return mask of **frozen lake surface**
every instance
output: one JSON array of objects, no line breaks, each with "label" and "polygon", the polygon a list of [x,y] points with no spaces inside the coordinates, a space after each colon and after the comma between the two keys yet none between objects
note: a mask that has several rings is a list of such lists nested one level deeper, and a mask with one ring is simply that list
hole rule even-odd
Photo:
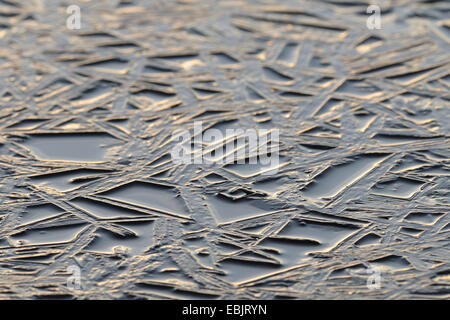
[{"label": "frozen lake surface", "polygon": [[[81,29],[67,29],[66,1],[53,1],[51,7],[38,0],[0,0],[0,299],[136,299],[343,299],[366,298],[389,299],[450,299],[450,205],[449,201],[450,149],[450,46],[449,1],[382,1],[381,29],[368,29],[366,1],[328,0],[227,1],[123,0],[73,1],[81,6]],[[223,136],[217,144],[204,140],[202,146],[218,159],[220,144],[235,145],[226,130],[279,130],[279,151],[269,154],[279,160],[267,166],[248,162],[210,165],[175,163],[171,153],[176,144],[172,135],[178,130],[193,131],[195,121]],[[381,285],[377,290],[366,284],[374,270],[380,274]],[[67,286],[75,268],[81,273],[80,287]],[[274,135],[266,142],[272,146]]]}]

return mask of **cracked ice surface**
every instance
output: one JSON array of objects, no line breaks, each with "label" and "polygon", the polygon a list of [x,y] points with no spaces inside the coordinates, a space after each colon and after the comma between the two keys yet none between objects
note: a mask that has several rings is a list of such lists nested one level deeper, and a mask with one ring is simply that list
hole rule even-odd
[{"label": "cracked ice surface", "polygon": [[[203,298],[217,299],[334,298],[450,298],[449,214],[450,44],[449,3],[445,1],[383,1],[381,30],[369,30],[366,26],[368,2],[311,0],[299,1],[120,0],[70,1],[81,6],[81,30],[66,29],[67,2],[54,0],[51,6],[39,1],[0,0],[0,298]],[[178,129],[192,130],[195,121],[202,121],[204,128],[280,129],[279,163],[269,176],[256,164],[188,165],[171,161],[172,133]],[[82,276],[81,289],[71,290],[67,287],[68,266],[79,266]],[[379,267],[383,283],[378,291],[367,288],[367,268]]]}]

